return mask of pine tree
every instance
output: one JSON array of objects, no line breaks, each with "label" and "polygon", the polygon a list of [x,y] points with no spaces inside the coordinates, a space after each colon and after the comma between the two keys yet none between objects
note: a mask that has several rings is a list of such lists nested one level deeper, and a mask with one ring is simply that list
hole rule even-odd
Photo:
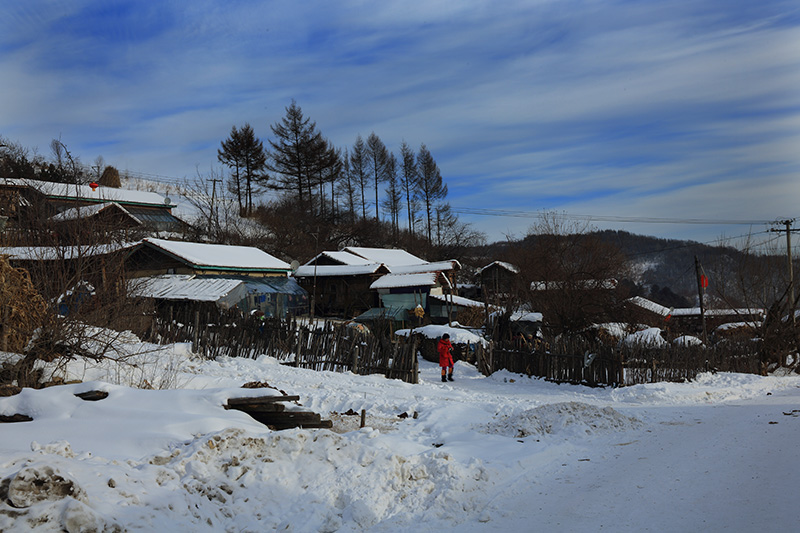
[{"label": "pine tree", "polygon": [[379,184],[388,181],[388,169],[389,153],[385,145],[373,131],[369,136],[366,143],[367,167],[374,182],[375,196],[375,218],[379,223],[379,213],[380,209],[379,196]]},{"label": "pine tree", "polygon": [[425,207],[427,239],[432,243],[432,217],[434,208],[437,201],[445,198],[448,192],[447,187],[443,182],[439,168],[425,144],[422,144],[417,157],[418,178],[417,183],[417,192]]},{"label": "pine tree", "polygon": [[369,187],[369,173],[368,175],[366,148],[362,138],[359,134],[354,144],[350,156],[350,162],[351,176],[355,184],[360,190],[361,198],[362,216],[363,220],[367,218],[366,208],[367,204],[366,199],[366,191]]},{"label": "pine tree", "polygon": [[294,191],[301,208],[305,208],[307,201],[310,206],[312,200],[310,195],[323,166],[322,160],[327,150],[327,143],[316,129],[316,123],[304,117],[301,109],[293,100],[281,122],[272,125],[271,130],[276,138],[269,141],[270,148],[267,168],[277,175],[272,187],[284,191]]},{"label": "pine tree", "polygon": [[404,140],[401,145],[400,155],[401,159],[400,186],[405,193],[408,218],[408,231],[412,236],[414,232],[414,220],[416,216],[416,192],[418,175],[415,154]]},{"label": "pine tree", "polygon": [[339,193],[343,197],[344,207],[349,215],[349,222],[354,224],[356,217],[356,208],[357,202],[356,198],[357,190],[357,186],[351,171],[349,151],[345,150],[342,159],[342,176],[338,186]]},{"label": "pine tree", "polygon": [[252,127],[247,122],[242,128],[232,127],[229,138],[221,143],[221,147],[218,151],[218,160],[232,170],[232,180],[230,187],[237,197],[241,214],[247,216],[253,213],[253,196],[257,189],[258,183],[267,180],[264,171],[266,164],[266,155],[262,141],[256,137]]},{"label": "pine tree", "polygon": [[386,197],[383,203],[383,207],[389,215],[392,227],[394,239],[397,241],[399,234],[399,218],[402,207],[402,193],[397,174],[397,161],[394,154],[389,154],[389,158],[387,164],[387,178]]}]

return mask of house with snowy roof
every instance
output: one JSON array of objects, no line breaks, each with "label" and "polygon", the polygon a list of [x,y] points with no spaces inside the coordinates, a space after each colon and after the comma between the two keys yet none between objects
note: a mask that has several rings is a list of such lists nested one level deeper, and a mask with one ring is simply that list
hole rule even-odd
[{"label": "house with snowy roof", "polygon": [[493,262],[481,268],[478,273],[480,278],[481,292],[483,297],[490,300],[496,297],[499,297],[510,292],[513,283],[520,271],[518,267],[510,263],[502,261],[493,261]]},{"label": "house with snowy roof", "polygon": [[386,265],[346,251],[324,251],[296,269],[292,276],[306,291],[314,296],[315,315],[348,318],[354,317],[377,305],[377,296],[369,288],[372,282],[390,272]]},{"label": "house with snowy roof", "polygon": [[751,331],[757,329],[764,319],[765,310],[757,308],[720,308],[704,309],[701,315],[700,307],[676,308],[668,308],[650,300],[639,296],[634,296],[626,300],[626,306],[631,314],[628,321],[641,323],[666,329],[675,334],[681,333],[696,335],[702,333],[704,319],[707,333],[717,331],[722,335],[728,330],[743,327]]},{"label": "house with snowy roof", "polygon": [[[41,226],[50,233],[58,233],[61,241],[70,242],[70,237],[93,228],[102,228],[104,233],[114,233],[118,230],[127,232],[130,238],[132,230],[139,229],[141,234],[175,233],[184,231],[188,225],[172,214],[173,205],[170,199],[155,193],[101,186],[94,183],[90,185],[49,182],[29,179],[7,179],[0,180],[0,215],[8,218],[8,230],[12,234],[25,229],[31,219],[46,221]],[[103,242],[96,229],[93,235]]]},{"label": "house with snowy roof", "polygon": [[[431,287],[442,286],[453,287],[455,282],[454,273],[462,267],[456,260],[433,262],[428,262],[404,250],[360,247],[347,247],[342,250],[322,252],[296,270],[293,275],[306,290],[315,295],[315,313],[320,316],[335,316],[352,318],[371,311],[372,315],[386,314],[383,296],[390,294],[417,294],[417,301],[422,293],[428,295]],[[408,301],[398,309],[405,310],[410,297],[404,297]]]},{"label": "house with snowy roof", "polygon": [[[128,255],[126,259],[126,270],[130,278],[138,279],[139,296],[158,300],[190,302],[213,301],[220,307],[230,307],[234,305],[245,312],[261,311],[267,316],[283,317],[289,314],[300,314],[308,311],[308,294],[290,275],[291,265],[255,247],[172,241],[146,237]],[[198,279],[236,281],[240,284],[205,281],[201,283]],[[143,283],[142,278],[150,280]]]}]

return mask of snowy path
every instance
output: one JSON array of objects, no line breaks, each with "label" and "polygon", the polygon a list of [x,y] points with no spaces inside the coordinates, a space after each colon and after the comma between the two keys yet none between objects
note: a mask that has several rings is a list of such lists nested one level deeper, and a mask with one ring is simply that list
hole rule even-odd
[{"label": "snowy path", "polygon": [[594,450],[585,448],[569,450],[552,468],[528,471],[495,496],[485,513],[486,524],[473,524],[469,531],[492,531],[496,517],[511,531],[714,531],[738,531],[783,532],[800,530],[800,517],[793,504],[800,469],[796,457],[800,430],[800,414],[784,415],[800,408],[800,396],[796,389],[745,402],[722,405],[697,405],[669,411],[672,418],[650,426],[631,442],[611,439]]}]

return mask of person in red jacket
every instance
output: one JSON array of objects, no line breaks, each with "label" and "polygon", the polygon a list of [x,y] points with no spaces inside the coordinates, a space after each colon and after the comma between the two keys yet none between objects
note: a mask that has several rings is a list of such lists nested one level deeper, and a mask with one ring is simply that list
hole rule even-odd
[{"label": "person in red jacket", "polygon": [[442,382],[450,381],[454,381],[453,376],[453,372],[454,364],[452,354],[452,345],[449,339],[449,334],[445,333],[439,341],[437,346],[437,350],[439,354],[439,362],[441,369],[441,376]]}]

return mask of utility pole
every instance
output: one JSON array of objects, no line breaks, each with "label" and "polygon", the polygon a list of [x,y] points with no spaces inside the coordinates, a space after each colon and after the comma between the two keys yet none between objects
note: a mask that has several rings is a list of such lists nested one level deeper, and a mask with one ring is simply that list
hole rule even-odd
[{"label": "utility pole", "polygon": [[780,233],[785,230],[786,234],[787,260],[788,264],[789,285],[788,290],[790,311],[793,324],[796,324],[795,309],[796,302],[793,275],[793,263],[791,247],[791,233],[796,232],[800,230],[791,228],[791,227],[795,219],[787,219],[787,220],[775,222],[786,226],[783,230],[774,228],[769,231]]},{"label": "utility pole", "polygon": [[313,233],[309,233],[315,238],[315,248],[313,284],[311,303],[310,315],[312,328],[315,316],[316,297],[317,289],[317,265],[319,258],[315,256],[318,255],[318,246],[319,228],[317,228],[317,231]]},{"label": "utility pole", "polygon": [[703,342],[706,346],[708,345],[705,312],[704,295],[705,289],[708,283],[708,279],[704,274],[698,258],[695,255],[695,262],[697,283],[701,320],[702,326]]}]

